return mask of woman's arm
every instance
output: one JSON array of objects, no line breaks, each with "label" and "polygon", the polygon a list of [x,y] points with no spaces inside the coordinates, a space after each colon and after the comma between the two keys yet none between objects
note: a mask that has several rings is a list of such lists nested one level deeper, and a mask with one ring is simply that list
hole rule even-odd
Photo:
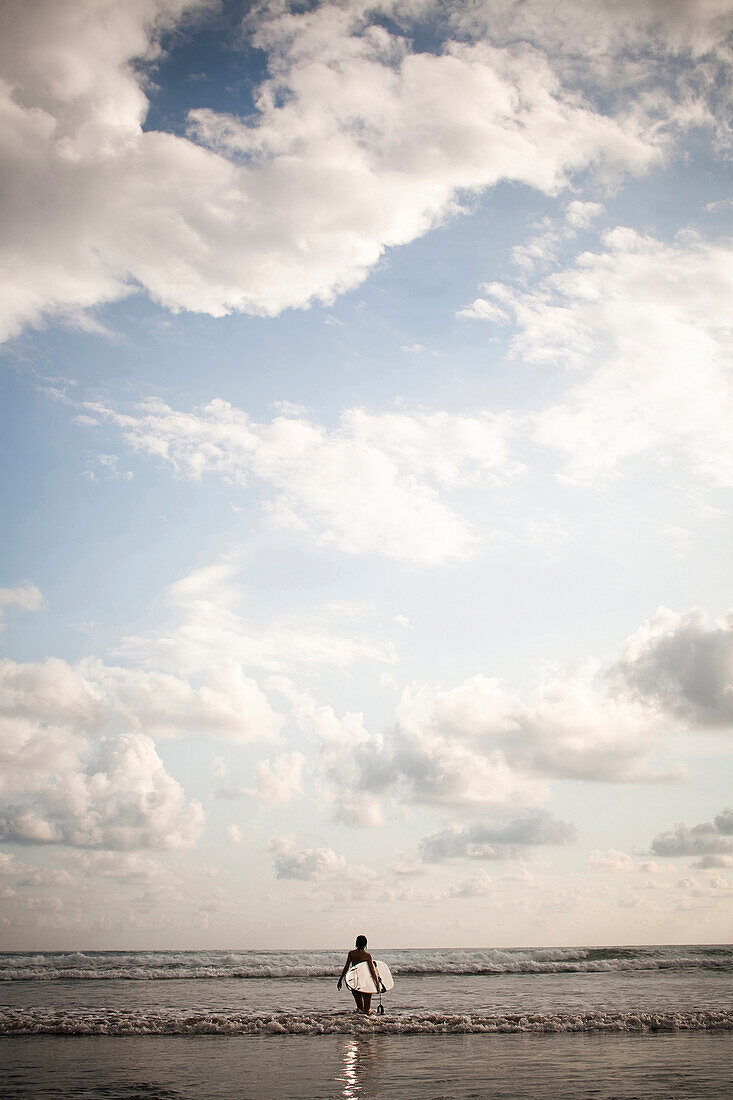
[{"label": "woman's arm", "polygon": [[351,964],[351,952],[348,953],[347,959],[337,983],[337,988],[340,990],[344,978]]}]

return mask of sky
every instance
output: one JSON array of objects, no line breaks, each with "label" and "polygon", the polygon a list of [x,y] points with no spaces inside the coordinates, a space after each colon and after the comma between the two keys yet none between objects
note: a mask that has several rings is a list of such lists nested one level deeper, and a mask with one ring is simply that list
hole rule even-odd
[{"label": "sky", "polygon": [[211,0],[4,0],[0,12],[0,161],[3,184],[0,408],[3,461],[0,596],[0,926],[5,949],[340,948],[361,931],[381,947],[480,947],[732,941],[733,937],[733,615],[731,593],[733,202],[732,0],[331,0],[250,4]]}]

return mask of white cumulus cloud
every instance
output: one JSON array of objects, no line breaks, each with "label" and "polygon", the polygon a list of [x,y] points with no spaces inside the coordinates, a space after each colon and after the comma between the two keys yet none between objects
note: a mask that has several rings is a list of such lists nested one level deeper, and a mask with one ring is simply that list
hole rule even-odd
[{"label": "white cumulus cloud", "polygon": [[[396,709],[394,722],[382,734],[369,731],[360,712],[339,715],[285,678],[272,677],[267,689],[284,694],[299,729],[312,739],[316,752],[311,764],[324,799],[332,804],[337,819],[355,827],[383,825],[386,805],[419,806],[455,820],[482,814],[505,815],[520,811],[528,815],[522,823],[540,820],[528,812],[547,800],[550,780],[622,783],[653,783],[680,780],[685,773],[678,765],[665,770],[653,761],[668,723],[654,700],[640,700],[594,660],[571,668],[546,668],[535,687],[523,697],[505,690],[497,679],[478,674],[451,688],[414,684],[404,688]],[[460,840],[470,844],[472,838],[461,831]],[[541,842],[515,838],[515,844]]]},{"label": "white cumulus cloud", "polygon": [[733,612],[729,612],[712,625],[707,622],[705,613],[698,609],[682,614],[662,608],[629,639],[620,660],[611,671],[611,678],[621,682],[641,699],[650,701],[672,716],[691,725],[706,728],[733,729]]},{"label": "white cumulus cloud", "polygon": [[280,879],[307,882],[325,883],[333,887],[339,884],[346,885],[359,884],[363,886],[378,879],[376,872],[360,865],[350,863],[344,855],[336,853],[333,849],[325,847],[305,847],[294,835],[284,835],[273,838],[269,843],[268,849],[272,855],[276,879]]},{"label": "white cumulus cloud", "polygon": [[15,724],[20,739],[31,727],[47,738],[51,729],[65,729],[69,736],[94,736],[133,729],[161,739],[199,733],[235,741],[275,740],[282,720],[271,708],[265,695],[234,661],[224,662],[210,672],[198,689],[185,679],[171,674],[108,665],[97,658],[84,658],[73,665],[59,658],[48,658],[44,661],[20,663],[7,659],[0,660],[0,719],[8,730]]},{"label": "white cumulus cloud", "polygon": [[203,827],[204,813],[198,801],[186,802],[182,787],[163,767],[152,738],[206,735],[238,742],[277,740],[281,721],[254,681],[244,676],[240,666],[230,661],[212,670],[197,687],[176,675],[107,665],[93,657],[71,664],[55,657],[39,662],[0,661],[0,832],[5,839],[23,843],[53,843],[100,849],[126,849],[188,846],[194,842]]},{"label": "white cumulus cloud", "polygon": [[651,851],[655,856],[665,858],[696,857],[694,866],[703,869],[733,866],[733,810],[725,809],[714,817],[713,822],[703,822],[690,827],[679,823],[675,829],[658,835],[652,840]]},{"label": "white cumulus cloud", "polygon": [[272,760],[262,760],[257,763],[255,771],[255,787],[244,792],[253,796],[261,801],[272,805],[287,803],[303,794],[303,768],[307,760],[301,752],[283,753]]},{"label": "white cumulus cloud", "polygon": [[[653,118],[623,108],[605,114],[553,65],[554,44],[502,42],[474,20],[472,36],[459,26],[432,53],[412,51],[409,35],[385,29],[383,12],[408,25],[419,12],[409,5],[324,2],[306,11],[263,4],[245,22],[245,34],[267,58],[268,75],[255,91],[255,110],[245,116],[202,109],[190,111],[186,135],[143,128],[149,106],[146,70],[160,54],[160,40],[186,16],[209,6],[201,0],[13,0],[3,5],[0,102],[4,123],[0,155],[8,186],[0,258],[5,287],[0,333],[7,337],[51,314],[82,322],[88,309],[141,288],[166,307],[221,315],[236,310],[267,315],[325,300],[361,282],[387,248],[411,241],[458,209],[459,195],[511,179],[555,194],[575,172],[604,163],[619,171],[641,172],[658,158],[659,109]],[[659,46],[647,27],[649,50]]]},{"label": "white cumulus cloud", "polygon": [[165,769],[150,738],[142,734],[128,734],[101,744],[98,752],[83,771],[71,771],[49,780],[30,802],[6,806],[0,813],[0,836],[3,840],[31,844],[62,844],[80,848],[123,850],[190,847],[196,841],[204,826],[205,814],[199,801],[186,802],[182,787]]},{"label": "white cumulus cloud", "polygon": [[615,872],[624,872],[632,870],[634,865],[631,857],[625,852],[610,848],[606,854],[599,850],[594,850],[591,854],[587,862],[587,866],[593,869],[610,871]]}]

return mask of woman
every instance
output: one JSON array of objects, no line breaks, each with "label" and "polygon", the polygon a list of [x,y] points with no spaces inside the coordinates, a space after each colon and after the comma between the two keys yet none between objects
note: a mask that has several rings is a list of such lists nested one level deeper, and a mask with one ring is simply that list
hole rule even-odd
[{"label": "woman", "polygon": [[[337,989],[341,989],[344,977],[350,968],[362,962],[367,962],[377,991],[380,987],[380,981],[373,962],[372,956],[366,951],[367,939],[364,935],[358,935],[355,942],[355,948],[348,953],[346,962],[337,983]],[[351,989],[357,1006],[356,1011],[370,1015],[372,994]]]}]

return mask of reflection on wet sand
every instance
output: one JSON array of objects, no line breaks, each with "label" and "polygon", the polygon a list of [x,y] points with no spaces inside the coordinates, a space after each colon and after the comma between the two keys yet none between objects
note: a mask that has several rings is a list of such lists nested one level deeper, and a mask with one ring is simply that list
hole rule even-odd
[{"label": "reflection on wet sand", "polygon": [[337,1081],[342,1087],[342,1096],[347,1099],[374,1095],[374,1089],[378,1082],[379,1063],[374,1039],[368,1037],[352,1037],[346,1043],[343,1050],[342,1065]]}]

